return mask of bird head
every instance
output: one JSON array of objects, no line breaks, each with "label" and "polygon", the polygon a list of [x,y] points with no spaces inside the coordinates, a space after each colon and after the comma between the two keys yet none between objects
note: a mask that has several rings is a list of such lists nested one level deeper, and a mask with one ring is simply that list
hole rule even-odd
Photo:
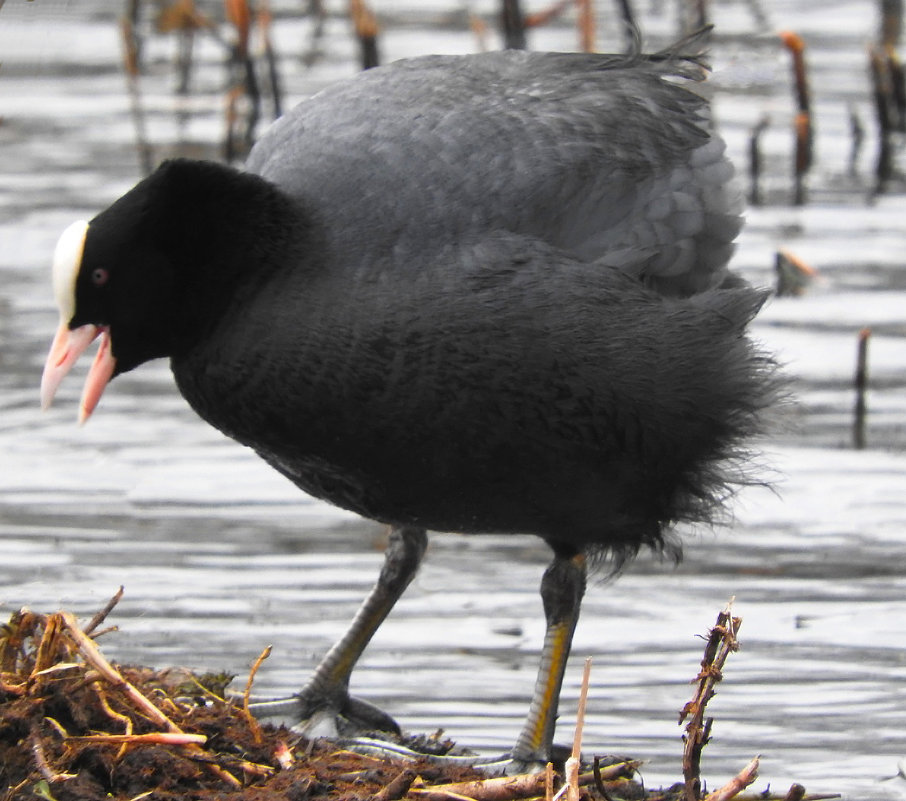
[{"label": "bird head", "polygon": [[94,409],[110,379],[156,357],[178,358],[190,352],[255,287],[261,285],[270,271],[299,265],[303,246],[311,245],[310,225],[295,201],[261,177],[212,162],[177,159],[164,162],[158,169],[90,221],[73,223],[61,236],[53,258],[53,285],[61,320],[43,371],[41,402],[46,409],[72,365],[96,338],[101,345],[86,379],[80,409],[80,422],[84,422]]},{"label": "bird head", "polygon": [[58,328],[46,361],[41,386],[41,407],[47,408],[69,370],[95,339],[101,342],[85,382],[80,407],[80,422],[84,422],[95,408],[109,380],[150,359],[170,355],[180,304],[178,296],[179,259],[173,248],[173,211],[159,196],[157,182],[148,178],[89,222],[76,221],[63,232],[56,247],[53,262],[53,289],[60,316]]}]

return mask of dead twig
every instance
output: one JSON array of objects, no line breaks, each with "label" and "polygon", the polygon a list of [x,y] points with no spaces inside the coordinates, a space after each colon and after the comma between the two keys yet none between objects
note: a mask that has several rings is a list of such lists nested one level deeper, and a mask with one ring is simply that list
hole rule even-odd
[{"label": "dead twig", "polygon": [[283,114],[282,99],[282,85],[280,77],[277,54],[274,49],[271,34],[272,22],[273,18],[268,0],[262,0],[259,4],[257,18],[263,52],[266,64],[272,107],[272,115],[275,120]]},{"label": "dead twig", "polygon": [[[532,774],[520,774],[513,776],[506,776],[420,788],[409,789],[409,795],[425,801],[441,801],[455,797],[465,797],[478,801],[510,801],[517,798],[524,798],[545,793],[546,771]],[[640,767],[641,762],[627,760],[600,769],[600,773],[604,781],[613,780],[631,775]],[[590,771],[579,775],[576,780],[579,787],[595,784],[595,774]]]},{"label": "dead twig", "polygon": [[578,780],[581,763],[581,748],[590,674],[592,660],[589,656],[585,661],[582,683],[578,702],[577,717],[571,756],[567,759],[564,772],[567,789],[566,793],[567,801],[579,801],[580,793]]},{"label": "dead twig", "polygon": [[804,786],[797,783],[791,785],[789,790],[784,798],[784,801],[804,801],[806,791]]},{"label": "dead twig", "polygon": [[380,64],[378,48],[379,27],[376,16],[365,0],[349,0],[349,16],[352,21],[355,34],[361,49],[361,65],[363,70],[374,68]]},{"label": "dead twig", "polygon": [[67,738],[68,742],[107,744],[146,745],[203,745],[208,738],[204,735],[186,733],[162,732],[153,732],[144,734],[105,734],[72,736]]},{"label": "dead twig", "polygon": [[37,687],[43,685],[45,677],[62,663],[63,646],[60,637],[62,625],[62,619],[60,614],[47,616],[42,635],[37,647],[33,667],[28,680],[28,685]]},{"label": "dead twig", "polygon": [[526,28],[535,27],[540,27],[546,25],[559,16],[571,5],[577,4],[576,0],[559,0],[551,6],[545,9],[532,13],[526,14],[524,22]]},{"label": "dead twig", "polygon": [[591,53],[595,51],[595,38],[596,38],[593,0],[578,0],[578,5],[579,13],[577,22],[579,37],[579,49],[583,52]]},{"label": "dead twig", "polygon": [[605,801],[611,801],[611,797],[602,777],[600,761],[600,757],[594,756],[593,769],[594,783],[596,788]]},{"label": "dead twig", "polygon": [[[98,683],[93,683],[92,686],[97,696],[100,707],[111,719],[120,722],[123,726],[125,735],[133,735],[133,727],[132,720],[127,716],[119,713],[112,709],[102,686]],[[119,760],[124,756],[127,746],[124,744],[117,754],[115,759]]]},{"label": "dead twig", "polygon": [[23,644],[30,631],[30,623],[34,617],[25,607],[11,614],[8,623],[0,625],[0,674],[17,674],[17,665],[23,654]]},{"label": "dead twig", "polygon": [[710,793],[705,797],[705,801],[729,801],[738,795],[743,790],[754,782],[757,777],[757,773],[759,765],[759,757],[756,756],[732,779],[726,784],[717,790]]},{"label": "dead twig", "polygon": [[61,612],[60,616],[65,627],[66,634],[73,642],[83,657],[100,675],[103,679],[126,695],[130,702],[146,717],[159,726],[175,733],[182,733],[181,729],[174,723],[138,690],[123,677],[103,656],[94,641],[81,630],[74,616],[68,612]]},{"label": "dead twig", "polygon": [[415,780],[417,776],[416,772],[407,768],[400,773],[386,785],[373,797],[373,801],[396,801],[406,795]]},{"label": "dead twig", "polygon": [[526,798],[544,792],[545,773],[496,777],[480,780],[439,785],[421,789],[411,788],[408,794],[427,801],[443,801],[454,798],[468,798],[474,801],[506,801],[517,798]]},{"label": "dead twig", "polygon": [[125,588],[121,585],[117,591],[100,611],[94,615],[87,625],[82,630],[87,635],[91,635],[98,626],[103,622],[116,606],[123,596]]},{"label": "dead twig", "polygon": [[579,786],[584,786],[603,781],[614,781],[632,777],[638,770],[641,766],[642,762],[638,760],[623,760],[603,767],[599,767],[595,770],[580,774],[578,780]]},{"label": "dead twig", "polygon": [[707,704],[714,695],[716,684],[721,680],[724,663],[731,652],[738,650],[737,632],[741,624],[741,618],[731,616],[732,598],[726,608],[719,614],[715,625],[710,631],[697,679],[698,686],[692,700],[685,705],[680,713],[679,724],[689,717],[684,736],[683,770],[684,778],[684,801],[699,801],[701,790],[700,773],[701,751],[709,740],[712,720],[704,718]]},{"label": "dead twig", "polygon": [[243,695],[243,702],[242,711],[248,725],[252,732],[255,743],[259,745],[262,741],[262,735],[261,728],[259,723],[250,710],[250,701],[251,691],[255,676],[262,663],[269,657],[272,651],[272,646],[268,645],[257,658],[251,668]]}]

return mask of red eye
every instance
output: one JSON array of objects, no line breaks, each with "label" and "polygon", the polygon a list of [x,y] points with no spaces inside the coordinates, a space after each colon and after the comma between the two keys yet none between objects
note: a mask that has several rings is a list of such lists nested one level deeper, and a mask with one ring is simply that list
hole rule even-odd
[{"label": "red eye", "polygon": [[91,279],[94,285],[98,287],[103,286],[107,281],[109,277],[109,274],[107,270],[102,268],[97,268],[91,272]]}]

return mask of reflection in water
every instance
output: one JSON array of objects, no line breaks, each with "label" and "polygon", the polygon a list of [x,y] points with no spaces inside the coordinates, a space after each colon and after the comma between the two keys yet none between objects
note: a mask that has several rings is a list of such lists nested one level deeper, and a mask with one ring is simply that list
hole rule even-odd
[{"label": "reflection in water", "polygon": [[[832,15],[815,14],[817,2],[765,3],[779,21],[809,35],[818,140],[809,207],[772,207],[787,179],[789,93],[774,46],[719,39],[714,49],[717,118],[734,156],[742,164],[748,130],[767,109],[775,121],[762,144],[773,156],[763,183],[769,205],[750,213],[735,265],[756,282],[770,282],[774,251],[787,244],[820,269],[821,279],[803,298],[775,300],[761,317],[756,332],[791,365],[799,404],[784,410],[780,434],[765,445],[767,463],[779,472],[778,494],[752,488],[738,500],[733,528],[687,536],[686,559],[677,570],[643,558],[617,582],[590,586],[564,691],[560,740],[569,740],[583,656],[594,656],[586,749],[646,758],[649,785],[680,777],[679,709],[691,695],[704,633],[731,594],[743,619],[740,653],[733,655],[710,711],[715,717],[713,743],[705,749],[703,771],[714,786],[762,752],[762,775],[777,789],[797,779],[814,791],[848,789],[857,797],[898,796],[901,780],[878,783],[906,752],[903,532],[906,528],[906,366],[904,198],[894,195],[866,208],[859,185],[845,175],[849,104],[869,115],[862,42],[874,33],[859,2],[841,3]],[[23,19],[42,5],[6,3],[0,35],[4,60],[3,179],[0,183],[0,561],[0,601],[4,614],[20,605],[93,614],[121,583],[127,588],[105,648],[119,660],[244,671],[267,643],[277,647],[257,679],[261,693],[288,694],[343,628],[377,573],[385,534],[381,528],[307,499],[248,452],[199,422],[174,390],[166,363],[155,364],[116,380],[88,427],[74,426],[80,381],[64,384],[55,407],[42,416],[36,404],[42,358],[56,324],[47,276],[49,257],[59,231],[74,218],[89,216],[131,185],[138,171],[115,34],[102,16],[79,19],[76,10],[39,27]],[[487,750],[507,749],[518,730],[532,685],[543,629],[536,587],[548,553],[533,538],[434,536],[425,566],[366,654],[352,688],[392,712],[411,731],[445,730],[457,741]],[[219,139],[219,97],[203,90],[217,84],[219,71],[201,72],[197,113],[176,132],[166,46],[157,42],[143,86],[148,102],[148,130],[161,155],[177,137],[191,145]],[[871,324],[868,449],[849,451],[856,331]],[[426,47],[426,31],[388,31],[385,53],[405,56],[424,49],[472,50],[469,34],[444,31]],[[349,71],[348,64],[322,63],[309,72],[288,61],[285,72],[297,95]],[[743,3],[716,10],[719,30],[748,31]],[[553,30],[545,46],[572,47],[571,31]],[[346,30],[329,31],[325,46],[343,52]]]}]

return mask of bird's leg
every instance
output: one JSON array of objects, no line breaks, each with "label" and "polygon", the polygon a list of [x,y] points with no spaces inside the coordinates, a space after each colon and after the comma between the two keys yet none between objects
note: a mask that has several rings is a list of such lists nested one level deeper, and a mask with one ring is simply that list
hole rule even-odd
[{"label": "bird's leg", "polygon": [[513,750],[513,763],[517,770],[529,769],[536,765],[543,765],[550,759],[561,687],[586,583],[586,556],[581,553],[566,555],[557,553],[544,574],[541,584],[541,593],[546,619],[546,631],[536,683],[527,719]]},{"label": "bird's leg", "polygon": [[397,723],[385,713],[368,703],[350,696],[348,690],[350,676],[359,658],[372,637],[414,577],[427,547],[427,532],[420,528],[401,526],[392,529],[382,568],[377,582],[357,612],[348,630],[323,658],[298,696],[303,732],[312,736],[329,736],[356,730],[379,730],[399,732]]}]

